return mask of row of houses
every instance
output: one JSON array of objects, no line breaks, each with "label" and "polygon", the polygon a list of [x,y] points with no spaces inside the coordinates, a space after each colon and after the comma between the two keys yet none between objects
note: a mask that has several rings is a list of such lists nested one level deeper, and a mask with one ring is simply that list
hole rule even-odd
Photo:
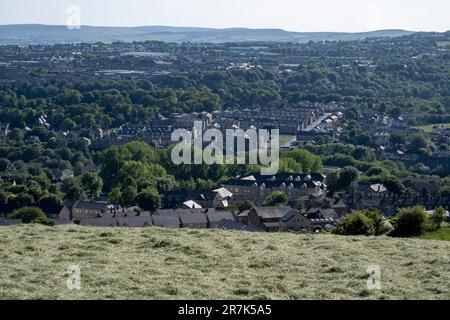
[{"label": "row of houses", "polygon": [[223,187],[231,192],[236,200],[241,199],[249,200],[258,205],[262,205],[267,197],[274,191],[279,191],[283,192],[287,195],[289,202],[294,203],[298,201],[311,199],[312,198],[319,200],[324,199],[327,193],[327,187],[325,183],[326,176],[320,173],[302,174],[293,174],[279,173],[275,175],[268,176],[257,173],[253,173],[248,176],[229,180],[223,183]]},{"label": "row of houses", "polygon": [[332,228],[335,223],[341,219],[334,209],[324,209],[296,210],[289,206],[266,207],[258,206],[248,210],[236,213],[222,210],[208,209],[200,208],[167,210],[163,209],[154,214],[146,213],[145,212],[133,215],[118,215],[112,216],[108,214],[94,218],[88,217],[77,220],[72,220],[61,218],[55,220],[56,224],[70,224],[75,223],[83,226],[104,227],[151,227],[151,226],[175,229],[180,228],[188,228],[199,229],[216,228],[236,230],[267,232],[290,231],[306,231]]}]

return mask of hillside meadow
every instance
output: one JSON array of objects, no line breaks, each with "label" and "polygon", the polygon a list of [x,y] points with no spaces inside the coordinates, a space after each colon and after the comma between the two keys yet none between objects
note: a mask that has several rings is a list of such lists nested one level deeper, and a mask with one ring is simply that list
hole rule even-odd
[{"label": "hillside meadow", "polygon": [[[450,299],[450,269],[449,265],[450,242],[420,239],[399,239],[384,237],[346,237],[323,234],[313,235],[253,233],[212,230],[172,230],[156,228],[89,228],[74,226],[43,227],[37,224],[0,228],[0,299]],[[369,276],[366,269],[371,265],[378,265],[381,270],[381,290],[369,290],[366,283]],[[68,269],[72,264],[81,268],[81,290],[69,290],[67,286]]]}]

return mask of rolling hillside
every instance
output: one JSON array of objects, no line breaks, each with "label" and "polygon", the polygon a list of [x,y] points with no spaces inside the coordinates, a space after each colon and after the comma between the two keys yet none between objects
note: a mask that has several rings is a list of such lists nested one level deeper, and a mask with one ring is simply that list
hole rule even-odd
[{"label": "rolling hillside", "polygon": [[125,41],[123,42],[154,40],[173,42],[208,42],[212,43],[254,41],[284,41],[297,42],[347,40],[364,39],[370,37],[393,37],[411,34],[414,32],[402,30],[383,30],[370,32],[356,33],[322,32],[303,33],[286,31],[279,29],[256,29],[238,28],[218,29],[156,26],[134,27],[102,27],[84,26],[77,30],[70,30],[65,26],[28,24],[30,25],[0,25],[0,44],[43,44],[93,42],[101,41],[107,43],[118,41]]},{"label": "rolling hillside", "polygon": [[[263,234],[209,230],[171,230],[155,228],[138,229],[84,228],[76,226],[45,227],[34,225],[0,228],[0,299],[222,299],[450,299],[450,277],[449,262],[450,242],[418,239],[395,239],[384,237],[341,237],[329,235]],[[66,286],[67,268],[71,265],[78,265],[81,269],[81,290],[70,291]],[[381,269],[381,290],[368,290],[366,284],[368,276],[367,270],[368,265],[378,265]]]}]

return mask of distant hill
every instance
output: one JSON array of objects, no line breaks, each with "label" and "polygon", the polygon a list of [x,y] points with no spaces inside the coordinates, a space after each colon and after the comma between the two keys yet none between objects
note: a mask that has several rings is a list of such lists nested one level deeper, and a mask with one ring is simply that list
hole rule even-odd
[{"label": "distant hill", "polygon": [[103,27],[83,26],[78,30],[70,30],[65,26],[29,24],[21,25],[0,25],[0,44],[41,44],[93,42],[103,42],[108,43],[116,41],[122,41],[127,42],[136,41],[157,40],[171,42],[209,42],[213,43],[255,41],[286,41],[293,42],[326,41],[351,40],[364,39],[370,37],[394,37],[412,34],[413,32],[402,30],[383,30],[370,32],[354,33],[330,32],[312,32],[304,33],[287,31],[279,29],[258,29],[236,28],[221,29],[203,28],[154,26],[138,27]]}]

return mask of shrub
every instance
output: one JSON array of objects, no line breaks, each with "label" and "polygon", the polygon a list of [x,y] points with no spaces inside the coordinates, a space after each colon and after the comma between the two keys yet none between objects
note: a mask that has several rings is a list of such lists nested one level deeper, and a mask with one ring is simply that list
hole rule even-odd
[{"label": "shrub", "polygon": [[346,235],[371,235],[375,234],[375,229],[373,220],[368,217],[362,212],[357,212],[347,216],[342,220],[336,224],[336,229],[333,231],[337,234]]},{"label": "shrub", "polygon": [[49,223],[50,220],[48,218],[41,209],[34,207],[22,207],[24,208],[17,209],[12,212],[9,216],[10,219],[21,219],[23,223],[41,223],[45,224]]},{"label": "shrub", "polygon": [[369,208],[355,213],[347,216],[336,225],[335,233],[343,235],[381,235],[386,233],[392,230],[392,226],[390,224],[378,210],[374,208]]},{"label": "shrub", "polygon": [[430,227],[432,230],[439,230],[441,226],[441,225],[445,220],[446,215],[446,211],[444,208],[440,207],[435,210],[434,211],[429,217]]},{"label": "shrub", "polygon": [[396,225],[392,235],[397,236],[401,236],[405,237],[418,235],[425,231],[427,222],[427,216],[423,208],[419,206],[414,207],[401,209],[396,218]]}]

